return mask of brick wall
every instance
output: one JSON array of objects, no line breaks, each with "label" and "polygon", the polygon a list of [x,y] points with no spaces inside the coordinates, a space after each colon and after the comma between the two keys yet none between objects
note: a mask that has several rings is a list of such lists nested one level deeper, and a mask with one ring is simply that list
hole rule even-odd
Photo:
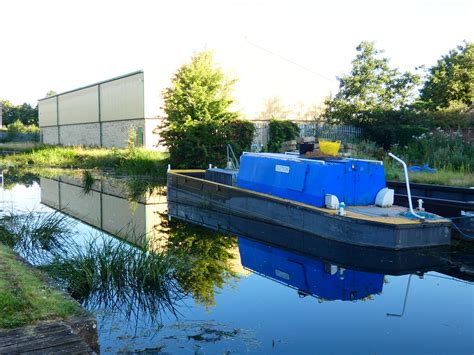
[{"label": "brick wall", "polygon": [[89,124],[69,125],[59,126],[60,131],[59,134],[60,139],[60,143],[64,145],[72,145],[95,146],[100,146],[100,138],[99,123],[91,123]]},{"label": "brick wall", "polygon": [[126,147],[130,129],[134,127],[135,131],[138,127],[141,127],[143,132],[145,131],[145,120],[134,120],[132,121],[111,121],[102,123],[103,135],[102,139],[104,147],[114,147],[121,148]]},{"label": "brick wall", "polygon": [[[160,121],[157,119],[138,119],[140,120],[118,121],[106,121],[102,122],[102,147],[111,147],[122,148],[126,147],[131,127],[137,131],[139,127],[143,133],[143,146],[148,149],[163,150],[163,147],[157,147],[159,136],[153,132]],[[88,124],[64,125],[59,127],[60,144],[67,145],[101,146],[100,127],[100,123],[90,123]],[[58,144],[58,127],[41,127],[42,138],[44,144]]]},{"label": "brick wall", "polygon": [[42,142],[45,144],[55,145],[58,144],[58,127],[43,127],[41,128]]}]

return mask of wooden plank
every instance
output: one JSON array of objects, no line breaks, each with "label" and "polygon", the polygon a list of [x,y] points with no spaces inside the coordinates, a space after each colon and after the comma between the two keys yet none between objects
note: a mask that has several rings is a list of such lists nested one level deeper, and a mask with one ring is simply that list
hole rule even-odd
[{"label": "wooden plank", "polygon": [[73,332],[72,328],[62,322],[58,323],[48,323],[39,324],[34,326],[30,326],[11,330],[0,330],[0,354],[16,354],[18,353],[27,354],[94,354],[90,347],[76,334]]},{"label": "wooden plank", "polygon": [[29,330],[25,330],[25,328],[18,328],[20,329],[11,333],[4,334],[0,331],[0,349],[10,346],[16,345],[24,343],[31,342],[32,336],[35,336],[35,340],[39,340],[51,335],[64,332],[64,326],[60,326],[49,329],[48,328],[42,329],[36,329],[33,331]]}]

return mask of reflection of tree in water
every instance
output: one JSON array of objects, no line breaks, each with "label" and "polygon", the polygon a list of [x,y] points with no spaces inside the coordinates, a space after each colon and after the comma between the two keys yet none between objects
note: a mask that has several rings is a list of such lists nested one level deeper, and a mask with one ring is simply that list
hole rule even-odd
[{"label": "reflection of tree in water", "polygon": [[231,281],[236,281],[238,277],[235,271],[232,270],[231,260],[233,259],[232,249],[236,247],[237,243],[236,238],[215,231],[173,220],[169,225],[170,230],[168,244],[168,254],[175,256],[179,259],[187,261],[183,269],[177,269],[176,278],[184,291],[192,294],[196,302],[203,304],[207,307],[215,305],[215,300],[216,288],[223,288],[225,284]]},{"label": "reflection of tree in water", "polygon": [[32,186],[35,182],[39,184],[39,175],[31,170],[23,169],[15,167],[11,167],[4,171],[4,189],[9,190],[13,188],[17,185],[20,184],[28,187]]}]

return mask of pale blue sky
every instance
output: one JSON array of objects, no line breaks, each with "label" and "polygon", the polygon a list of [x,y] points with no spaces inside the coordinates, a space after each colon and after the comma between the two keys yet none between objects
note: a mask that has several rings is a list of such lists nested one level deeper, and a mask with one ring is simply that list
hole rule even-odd
[{"label": "pale blue sky", "polygon": [[357,44],[364,40],[375,41],[378,48],[384,49],[393,66],[412,71],[418,65],[432,65],[444,54],[466,40],[474,41],[474,1],[464,0],[334,1],[206,0],[196,1],[104,1],[0,0],[0,31],[2,39],[0,69],[0,98],[9,100],[17,104],[25,101],[33,104],[49,90],[64,91],[144,68],[148,80],[156,80],[160,88],[166,87],[173,72],[196,51],[205,48],[215,50],[216,61],[231,76],[239,79],[234,92],[238,108],[248,116],[253,116],[263,109],[264,99],[279,95],[286,104],[293,105],[300,101],[307,105],[319,102],[331,91],[337,92],[336,76],[348,72]]}]

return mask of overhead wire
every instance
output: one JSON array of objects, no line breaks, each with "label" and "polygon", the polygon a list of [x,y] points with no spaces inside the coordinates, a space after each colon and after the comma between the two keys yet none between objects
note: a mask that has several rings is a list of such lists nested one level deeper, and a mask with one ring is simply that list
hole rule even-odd
[{"label": "overhead wire", "polygon": [[251,45],[267,53],[277,57],[300,68],[317,76],[333,83],[337,81],[335,80],[315,71],[314,70],[294,61],[280,54],[263,47],[249,40],[247,36],[244,36],[244,39]]}]

